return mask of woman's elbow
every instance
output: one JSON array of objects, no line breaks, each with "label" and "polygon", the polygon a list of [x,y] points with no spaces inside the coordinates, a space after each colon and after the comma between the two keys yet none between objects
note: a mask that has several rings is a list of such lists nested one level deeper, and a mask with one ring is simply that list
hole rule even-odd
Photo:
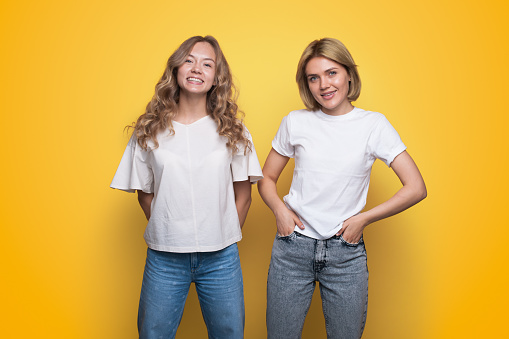
[{"label": "woman's elbow", "polygon": [[264,178],[258,181],[257,184],[258,191],[262,197],[269,192],[270,192],[271,189],[275,189],[276,185],[276,181],[267,176],[264,175]]},{"label": "woman's elbow", "polygon": [[421,201],[425,199],[427,196],[427,189],[424,183],[424,181],[418,188],[416,193],[416,197],[417,199],[416,203]]},{"label": "woman's elbow", "polygon": [[264,184],[267,179],[267,177],[265,177],[257,181],[257,183],[256,183],[259,190],[260,190],[261,186],[262,188]]},{"label": "woman's elbow", "polygon": [[244,202],[244,206],[249,209],[252,201],[252,198],[250,194],[248,197],[247,196]]},{"label": "woman's elbow", "polygon": [[249,209],[251,204],[252,200],[251,194],[244,194],[239,196],[239,195],[235,197],[235,204],[239,207],[243,209]]},{"label": "woman's elbow", "polygon": [[418,184],[414,184],[406,186],[406,198],[409,204],[409,206],[412,206],[418,203],[427,197],[427,191],[426,187],[423,182]]}]

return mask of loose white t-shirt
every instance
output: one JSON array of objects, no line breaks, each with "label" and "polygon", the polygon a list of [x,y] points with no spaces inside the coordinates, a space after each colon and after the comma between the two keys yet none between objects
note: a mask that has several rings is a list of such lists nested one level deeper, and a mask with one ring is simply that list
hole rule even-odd
[{"label": "loose white t-shirt", "polygon": [[331,116],[319,111],[312,112],[305,110],[294,111],[284,117],[272,144],[275,151],[284,156],[295,158],[295,166],[290,192],[283,198],[286,205],[297,214],[305,227],[304,231],[296,227],[295,231],[316,239],[328,239],[337,233],[345,220],[362,211],[366,203],[372,165],[377,158],[382,160],[389,166],[395,157],[406,149],[397,132],[382,114],[355,108],[351,112],[338,116]]},{"label": "loose white t-shirt", "polygon": [[[154,144],[149,141],[149,151],[143,150],[139,145],[135,136],[131,137],[110,187],[130,192],[141,190],[146,193],[154,193],[151,209],[151,216],[144,235],[148,247],[155,250],[184,253],[218,251],[238,241],[242,238],[232,182],[249,180],[253,183],[263,177],[254,146],[251,151],[244,155],[244,147],[234,154],[226,147],[227,138],[218,134],[217,125],[209,115],[191,124],[185,125],[173,121],[175,134],[171,136],[168,129],[157,136],[159,147],[154,149]],[[248,139],[252,140],[249,132],[245,129]]]}]

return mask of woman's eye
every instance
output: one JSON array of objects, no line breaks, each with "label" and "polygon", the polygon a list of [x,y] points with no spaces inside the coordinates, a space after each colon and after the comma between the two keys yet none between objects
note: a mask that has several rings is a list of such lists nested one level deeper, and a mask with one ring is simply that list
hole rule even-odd
[{"label": "woman's eye", "polygon": [[193,62],[189,59],[188,59],[184,62],[188,63],[192,63]]},{"label": "woman's eye", "polygon": [[205,66],[210,68],[211,67],[213,66],[210,64],[205,64]]},{"label": "woman's eye", "polygon": [[317,80],[317,77],[313,76],[314,77],[310,77],[308,78],[309,82],[313,82]]},{"label": "woman's eye", "polygon": [[335,71],[330,71],[329,74],[331,76],[335,75],[338,73]]}]

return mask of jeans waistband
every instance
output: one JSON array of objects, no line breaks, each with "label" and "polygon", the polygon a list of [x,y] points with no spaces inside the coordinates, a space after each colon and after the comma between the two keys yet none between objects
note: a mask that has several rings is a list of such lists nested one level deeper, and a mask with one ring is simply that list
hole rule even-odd
[{"label": "jeans waistband", "polygon": [[336,239],[340,239],[341,236],[339,235],[335,235],[329,238],[325,239],[318,239],[310,237],[296,231],[294,232],[297,237],[301,237],[310,239],[315,240],[323,240]]}]

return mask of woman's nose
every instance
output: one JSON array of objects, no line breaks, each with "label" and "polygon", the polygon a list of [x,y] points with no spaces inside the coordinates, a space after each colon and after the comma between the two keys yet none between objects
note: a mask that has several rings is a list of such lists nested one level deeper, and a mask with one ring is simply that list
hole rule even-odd
[{"label": "woman's nose", "polygon": [[329,82],[327,79],[328,78],[320,78],[320,89],[328,89],[326,88],[330,87]]}]

